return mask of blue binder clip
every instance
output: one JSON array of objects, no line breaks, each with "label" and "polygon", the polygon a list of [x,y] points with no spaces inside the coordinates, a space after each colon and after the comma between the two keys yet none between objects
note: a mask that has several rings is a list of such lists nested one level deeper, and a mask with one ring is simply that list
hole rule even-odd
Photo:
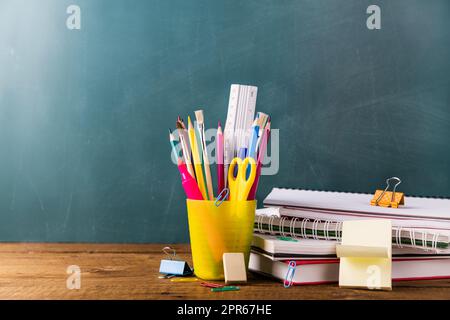
[{"label": "blue binder clip", "polygon": [[189,266],[187,262],[180,260],[174,260],[176,257],[176,251],[169,247],[165,247],[161,250],[167,255],[171,258],[169,260],[165,259],[161,260],[159,272],[166,275],[188,276],[193,274],[193,270]]}]

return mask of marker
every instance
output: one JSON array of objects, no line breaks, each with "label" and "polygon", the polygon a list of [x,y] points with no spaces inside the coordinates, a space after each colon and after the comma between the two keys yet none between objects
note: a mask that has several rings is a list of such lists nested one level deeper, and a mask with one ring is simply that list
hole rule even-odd
[{"label": "marker", "polygon": [[196,181],[190,174],[186,166],[182,161],[180,158],[178,161],[178,167],[181,177],[182,181],[182,185],[185,191],[187,198],[193,200],[203,200],[203,197],[201,192]]}]

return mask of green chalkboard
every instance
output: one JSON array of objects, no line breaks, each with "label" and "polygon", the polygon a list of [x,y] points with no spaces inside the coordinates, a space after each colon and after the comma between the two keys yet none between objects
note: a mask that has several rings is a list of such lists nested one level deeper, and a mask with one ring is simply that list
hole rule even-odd
[{"label": "green chalkboard", "polygon": [[[184,197],[177,169],[171,162],[167,128],[174,127],[177,115],[187,116],[200,107],[205,110],[207,127],[215,126],[218,119],[225,121],[230,84],[235,83],[258,85],[257,109],[271,114],[273,128],[280,129],[279,174],[262,178],[257,198],[261,201],[273,186],[346,191],[371,192],[384,185],[384,178],[395,175],[403,179],[402,190],[408,194],[450,197],[450,2],[446,0],[425,1],[421,0],[372,1],[356,0],[214,0],[50,0],[34,1],[2,0],[0,9],[0,241],[185,242],[189,239]],[[381,7],[381,29],[369,30],[366,25],[368,5]],[[67,23],[69,5],[80,7],[80,29],[69,29]]]}]

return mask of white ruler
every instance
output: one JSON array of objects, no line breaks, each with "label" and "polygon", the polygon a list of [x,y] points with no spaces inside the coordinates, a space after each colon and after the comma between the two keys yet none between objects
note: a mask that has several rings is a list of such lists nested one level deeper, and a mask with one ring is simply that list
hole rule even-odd
[{"label": "white ruler", "polygon": [[258,87],[245,85],[231,84],[227,117],[224,132],[224,154],[225,182],[227,178],[228,165],[238,153],[240,148],[248,146],[250,135],[250,130],[254,119],[255,113],[257,94]]}]

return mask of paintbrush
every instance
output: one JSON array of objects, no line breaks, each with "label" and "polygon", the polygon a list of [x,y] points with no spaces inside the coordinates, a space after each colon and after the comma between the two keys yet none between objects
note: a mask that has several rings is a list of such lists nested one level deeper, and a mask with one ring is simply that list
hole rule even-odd
[{"label": "paintbrush", "polygon": [[179,157],[178,153],[176,149],[175,142],[176,140],[170,128],[169,129],[169,138],[172,149],[172,151],[176,161],[178,161]]},{"label": "paintbrush", "polygon": [[182,121],[180,117],[178,117],[176,124],[176,126],[178,130],[184,160],[185,163],[188,171],[191,176],[195,178],[195,175],[191,160],[191,152],[189,146],[188,139],[189,141],[187,130],[186,130]]},{"label": "paintbrush", "polygon": [[202,167],[201,160],[201,154],[199,150],[194,128],[191,121],[190,117],[188,117],[188,134],[192,152],[192,157],[194,165],[197,183],[202,194],[204,200],[207,200],[207,196]]},{"label": "paintbrush", "polygon": [[205,132],[204,119],[203,110],[196,110],[195,113],[197,124],[197,129],[199,133],[200,137],[201,146],[203,154],[203,162],[204,166],[207,189],[209,200],[214,200],[213,187],[209,161],[207,151]]}]

